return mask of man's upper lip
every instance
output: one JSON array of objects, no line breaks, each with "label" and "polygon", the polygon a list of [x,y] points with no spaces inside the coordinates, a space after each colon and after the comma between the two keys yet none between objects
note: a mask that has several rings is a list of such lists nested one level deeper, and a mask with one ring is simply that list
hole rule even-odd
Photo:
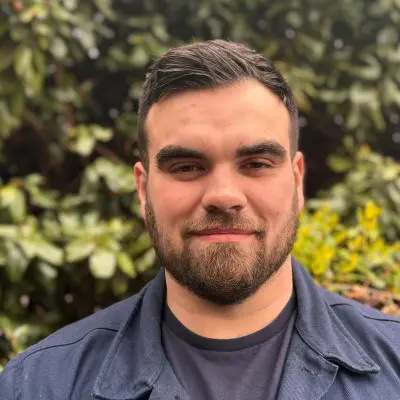
[{"label": "man's upper lip", "polygon": [[234,228],[219,228],[217,229],[209,229],[198,231],[195,232],[196,235],[207,235],[226,234],[249,234],[253,233],[252,231]]}]

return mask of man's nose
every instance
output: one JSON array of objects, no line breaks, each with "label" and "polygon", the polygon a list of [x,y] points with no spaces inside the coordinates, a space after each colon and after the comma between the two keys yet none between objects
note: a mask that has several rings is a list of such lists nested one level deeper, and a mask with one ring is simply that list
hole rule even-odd
[{"label": "man's nose", "polygon": [[242,210],[247,205],[247,200],[242,190],[239,188],[238,183],[234,178],[225,174],[220,174],[220,176],[211,176],[209,182],[208,186],[202,200],[202,207],[208,212],[237,212]]}]

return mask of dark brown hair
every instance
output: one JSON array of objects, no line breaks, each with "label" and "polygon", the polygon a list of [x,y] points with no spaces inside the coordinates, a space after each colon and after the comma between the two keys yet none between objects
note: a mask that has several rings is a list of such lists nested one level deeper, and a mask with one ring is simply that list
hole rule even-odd
[{"label": "dark brown hair", "polygon": [[146,133],[146,119],[151,106],[168,94],[190,90],[208,89],[223,86],[247,79],[255,79],[261,83],[279,97],[289,112],[291,123],[290,134],[291,156],[295,156],[298,146],[298,109],[292,92],[283,77],[275,68],[270,60],[241,44],[223,40],[211,40],[177,47],[171,49],[152,64],[146,77],[142,94],[139,100],[138,129],[138,146],[140,158],[147,170],[149,164],[148,155],[148,139]]}]

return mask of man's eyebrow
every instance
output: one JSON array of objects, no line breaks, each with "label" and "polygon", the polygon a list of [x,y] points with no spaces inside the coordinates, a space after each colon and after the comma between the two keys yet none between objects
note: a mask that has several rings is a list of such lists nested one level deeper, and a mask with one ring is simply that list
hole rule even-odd
[{"label": "man's eyebrow", "polygon": [[266,153],[276,157],[282,160],[282,161],[286,160],[287,156],[287,151],[282,145],[275,141],[266,141],[254,145],[241,147],[237,149],[236,153],[237,157],[251,156],[260,154],[264,154]]},{"label": "man's eyebrow", "polygon": [[186,158],[204,160],[207,158],[202,152],[189,148],[181,146],[175,145],[168,145],[160,150],[157,154],[156,157],[157,166],[160,168],[166,163],[173,159]]}]

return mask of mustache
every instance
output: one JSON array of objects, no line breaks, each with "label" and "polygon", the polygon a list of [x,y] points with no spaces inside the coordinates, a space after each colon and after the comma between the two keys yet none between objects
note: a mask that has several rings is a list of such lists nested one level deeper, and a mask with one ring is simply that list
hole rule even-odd
[{"label": "mustache", "polygon": [[183,228],[182,231],[184,237],[189,237],[195,234],[200,231],[212,230],[219,229],[235,229],[249,231],[254,232],[256,235],[263,236],[265,235],[265,223],[256,223],[242,217],[235,216],[227,214],[217,214],[219,215],[208,216],[200,221],[191,221],[186,223]]}]

